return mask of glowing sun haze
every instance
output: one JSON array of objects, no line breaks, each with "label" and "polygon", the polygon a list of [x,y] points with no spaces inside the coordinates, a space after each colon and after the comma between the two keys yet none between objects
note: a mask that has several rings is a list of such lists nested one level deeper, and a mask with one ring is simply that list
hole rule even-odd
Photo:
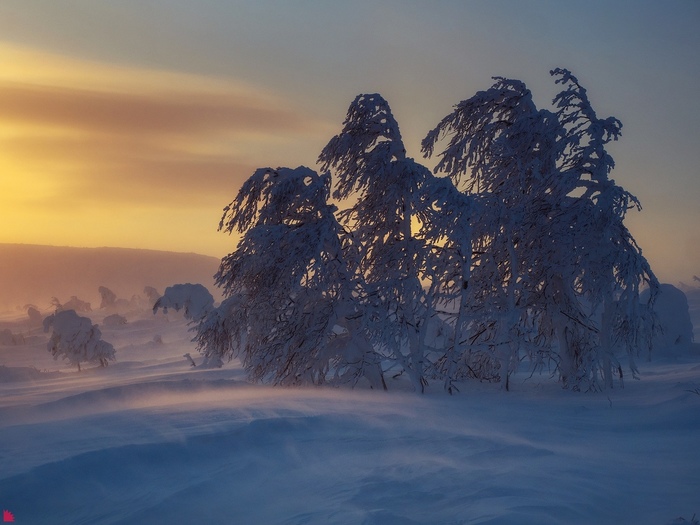
[{"label": "glowing sun haze", "polygon": [[230,80],[92,62],[0,43],[0,144],[0,165],[3,189],[0,199],[0,219],[4,225],[1,242],[97,246],[109,245],[210,253],[228,250],[232,241],[214,233],[223,207],[234,195],[239,184],[255,169],[255,154],[270,148],[284,150],[328,130],[299,112],[295,112],[270,93]]},{"label": "glowing sun haze", "polygon": [[700,146],[700,98],[694,95],[700,80],[700,3],[687,0],[562,2],[552,0],[475,2],[469,1],[412,2],[402,0],[298,2],[213,0],[119,1],[4,0],[0,10],[0,242],[82,246],[114,246],[196,252],[220,257],[232,250],[236,240],[216,231],[222,210],[256,167],[314,165],[319,151],[340,128],[349,103],[360,92],[379,92],[390,102],[411,156],[420,159],[419,140],[460,101],[489,86],[494,75],[518,78],[529,86],[539,107],[547,107],[557,90],[548,73],[555,67],[568,67],[587,89],[599,117],[616,116],[624,123],[622,139],[609,148],[617,164],[612,178],[643,201],[643,212],[629,212],[628,224],[662,281],[689,280],[700,271]]}]

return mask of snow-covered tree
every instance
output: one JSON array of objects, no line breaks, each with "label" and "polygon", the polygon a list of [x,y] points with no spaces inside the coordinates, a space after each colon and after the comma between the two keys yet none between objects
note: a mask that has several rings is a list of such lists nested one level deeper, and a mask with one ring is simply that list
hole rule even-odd
[{"label": "snow-covered tree", "polygon": [[204,285],[198,284],[185,283],[183,284],[176,284],[166,288],[164,295],[156,301],[152,309],[155,314],[161,308],[166,314],[170,308],[177,311],[183,310],[184,315],[187,320],[196,323],[203,319],[214,307],[214,298]]},{"label": "snow-covered tree", "polygon": [[239,355],[251,379],[281,384],[322,383],[329,381],[355,381],[364,376],[375,386],[380,386],[382,380],[377,361],[359,344],[351,326],[356,310],[353,298],[352,283],[347,274],[343,253],[341,229],[334,215],[336,207],[328,203],[331,175],[321,175],[306,167],[295,168],[259,169],[246,181],[233,202],[226,208],[219,229],[244,234],[236,250],[223,259],[215,279],[227,298],[199,324],[197,339],[200,351],[206,355],[228,358]]},{"label": "snow-covered tree", "polygon": [[37,326],[41,325],[43,321],[43,317],[37,307],[33,305],[26,305],[25,307],[27,311],[28,316],[30,325]]},{"label": "snow-covered tree", "polygon": [[57,297],[53,297],[51,301],[52,306],[54,307],[56,311],[65,310],[74,310],[77,312],[88,312],[92,311],[91,304],[80,299],[76,296],[72,296],[66,303],[62,304]]},{"label": "snow-covered tree", "polygon": [[583,89],[567,71],[556,71],[568,88],[555,99],[556,113],[536,108],[530,92],[521,81],[497,77],[494,86],[459,104],[423,141],[424,154],[432,155],[436,144],[442,137],[450,137],[435,170],[446,173],[463,191],[481,197],[480,214],[472,224],[474,258],[469,286],[473,291],[470,323],[470,349],[488,348],[507,377],[524,351],[540,366],[552,360],[565,384],[596,386],[601,374],[605,385],[612,386],[612,369],[619,369],[612,348],[623,341],[628,350],[638,347],[647,310],[639,309],[637,299],[640,284],[656,280],[622,221],[627,208],[638,201],[607,178],[613,163],[603,146],[619,135],[619,122],[615,119],[597,120]]},{"label": "snow-covered tree", "polygon": [[100,286],[98,289],[101,298],[101,302],[100,307],[101,309],[113,307],[117,300],[117,296],[113,291],[108,288],[104,286]]},{"label": "snow-covered tree", "polygon": [[428,250],[424,242],[414,235],[412,222],[417,216],[421,202],[418,196],[432,176],[428,169],[407,157],[399,129],[387,102],[379,94],[361,94],[350,105],[341,133],[331,139],[318,158],[323,170],[333,169],[336,181],[334,197],[340,199],[355,199],[354,205],[338,214],[341,222],[352,234],[353,256],[350,260],[360,288],[358,292],[366,311],[364,326],[372,343],[382,357],[408,373],[415,388],[422,391],[425,383],[425,332],[430,309],[420,278]]},{"label": "snow-covered tree", "polygon": [[[568,225],[574,239],[575,257],[569,258],[574,275],[569,277],[567,284],[587,301],[595,330],[586,330],[588,352],[576,365],[579,381],[585,381],[595,386],[601,372],[605,388],[613,386],[613,372],[617,371],[621,379],[623,373],[615,355],[621,350],[629,357],[632,373],[636,372],[634,357],[642,347],[651,348],[653,305],[659,284],[641,250],[623,222],[628,209],[642,209],[638,199],[615,183],[610,174],[615,165],[605,146],[620,136],[622,125],[614,116],[602,119],[597,116],[590,103],[586,91],[567,69],[555,69],[551,73],[564,88],[554,99],[558,120],[566,132],[561,140],[560,169],[563,177],[583,195],[572,199],[562,220]],[[651,291],[646,305],[640,305],[639,297],[642,286],[648,286]]]},{"label": "snow-covered tree", "polygon": [[144,286],[143,292],[146,296],[147,300],[150,304],[148,306],[152,308],[155,303],[161,296],[160,292],[155,288],[151,286]]},{"label": "snow-covered tree", "polygon": [[20,345],[25,343],[25,337],[21,334],[13,334],[10,329],[2,329],[0,332],[0,345]]},{"label": "snow-covered tree", "polygon": [[[690,314],[688,299],[685,292],[671,284],[660,283],[655,304],[659,329],[654,335],[652,343],[656,355],[677,357],[688,353],[692,347],[694,339],[693,332],[693,326]],[[650,289],[645,289],[640,295],[640,300],[644,305],[649,301]]]},{"label": "snow-covered tree", "polygon": [[127,324],[127,320],[124,316],[115,313],[107,316],[103,320],[103,325],[109,327],[117,327],[122,326]]},{"label": "snow-covered tree", "polygon": [[467,378],[490,378],[496,375],[491,357],[486,353],[477,351],[469,343],[469,328],[473,319],[474,287],[470,285],[475,256],[474,247],[473,221],[480,216],[480,201],[473,196],[459,192],[449,178],[432,178],[418,196],[422,200],[417,216],[420,227],[415,235],[429,248],[421,273],[421,279],[426,289],[426,300],[431,306],[431,316],[427,322],[439,331],[428,335],[430,362],[429,375],[442,381],[445,389],[452,394],[456,383]]},{"label": "snow-covered tree", "polygon": [[[350,105],[341,132],[328,143],[318,158],[323,176],[307,168],[257,169],[224,212],[219,230],[243,234],[236,250],[223,259],[216,280],[227,298],[198,319],[196,342],[205,357],[220,359],[240,356],[251,379],[283,384],[369,381],[372,386],[385,386],[384,374],[407,374],[416,390],[422,391],[429,379],[439,379],[450,393],[466,378],[507,381],[524,355],[537,367],[554,366],[564,384],[573,388],[612,386],[613,371],[620,371],[617,352],[625,348],[634,371],[633,351],[649,341],[651,304],[639,305],[639,289],[646,284],[655,290],[656,279],[622,220],[628,208],[638,206],[637,200],[608,177],[613,164],[604,146],[619,135],[620,125],[616,118],[598,119],[578,81],[565,69],[552,72],[565,88],[554,101],[554,111],[537,109],[529,89],[520,81],[497,77],[492,87],[458,104],[423,141],[423,152],[430,157],[441,139],[448,139],[435,168],[437,175],[407,156],[399,129],[387,102],[378,94],[360,94]],[[332,169],[336,181],[332,197],[349,206],[339,212],[329,201]]]},{"label": "snow-covered tree", "polygon": [[72,365],[77,365],[80,372],[80,362],[98,363],[103,367],[107,366],[109,361],[115,360],[115,350],[111,344],[101,339],[102,335],[97,325],[93,325],[89,318],[80,316],[73,310],[63,310],[47,317],[43,323],[45,333],[53,330],[47,346],[48,351],[57,359],[61,357],[66,360]]},{"label": "snow-covered tree", "polygon": [[[528,318],[538,306],[542,291],[544,268],[536,262],[550,233],[552,201],[557,198],[551,192],[556,156],[557,121],[551,113],[538,110],[527,87],[520,81],[497,77],[494,86],[458,104],[423,141],[423,151],[428,156],[433,154],[435,144],[443,137],[450,137],[435,170],[446,173],[464,192],[479,196],[479,215],[471,217],[472,253],[471,270],[468,285],[471,292],[470,331],[467,356],[477,354],[480,366],[479,375],[504,379],[515,369],[521,352],[526,349],[531,325]],[[462,366],[474,370],[471,358],[461,359]],[[490,365],[485,357],[490,354],[494,360]]]}]

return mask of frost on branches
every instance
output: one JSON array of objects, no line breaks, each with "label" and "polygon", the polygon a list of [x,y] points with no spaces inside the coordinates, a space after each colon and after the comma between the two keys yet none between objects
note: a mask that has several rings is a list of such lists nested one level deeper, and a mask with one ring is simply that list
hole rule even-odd
[{"label": "frost on branches", "polygon": [[[615,118],[598,119],[577,79],[564,69],[551,72],[562,89],[550,110],[536,108],[529,90],[521,81],[496,77],[493,86],[459,103],[423,140],[423,154],[438,157],[434,173],[407,156],[397,123],[386,101],[378,94],[361,94],[352,102],[340,133],[331,139],[318,158],[323,175],[304,167],[257,170],[225,209],[219,230],[243,235],[235,251],[224,258],[215,279],[227,298],[198,321],[196,340],[200,351],[209,358],[228,359],[240,357],[251,379],[279,384],[366,383],[375,388],[387,388],[387,379],[405,374],[418,392],[433,381],[452,393],[466,378],[501,382],[507,389],[510,376],[526,358],[535,369],[552,368],[566,388],[612,388],[615,376],[622,378],[621,356],[626,356],[634,373],[634,356],[651,342],[652,308],[658,282],[623,222],[626,212],[640,203],[608,177],[614,165],[604,146],[620,136],[621,124]],[[650,288],[647,304],[638,302],[641,287]]]},{"label": "frost on branches", "polygon": [[[604,145],[620,136],[621,124],[615,118],[599,119],[591,107],[585,91],[567,70],[556,70],[551,73],[565,88],[554,100],[556,112],[537,110],[523,82],[496,77],[493,87],[461,103],[423,141],[423,151],[432,156],[435,144],[443,137],[450,137],[435,170],[446,173],[459,188],[488,202],[474,227],[474,251],[477,255],[470,283],[476,294],[472,302],[470,349],[487,347],[506,378],[522,355],[528,355],[535,367],[554,366],[564,384],[576,388],[612,387],[614,373],[622,379],[619,350],[628,356],[634,374],[634,354],[650,341],[651,307],[658,283],[623,221],[626,211],[640,203],[608,177],[614,164]],[[653,291],[648,305],[639,304],[639,288],[646,283]]]},{"label": "frost on branches", "polygon": [[80,362],[97,363],[103,367],[107,366],[109,361],[115,360],[115,351],[112,345],[102,340],[102,335],[97,325],[93,325],[89,318],[78,316],[74,310],[63,310],[44,318],[43,326],[45,333],[52,329],[52,334],[47,345],[48,350],[57,360],[60,356],[72,365],[77,365],[80,372]]},{"label": "frost on branches", "polygon": [[234,201],[226,208],[219,228],[230,233],[235,231],[244,234],[236,251],[224,258],[216,276],[217,284],[222,287],[226,300],[200,323],[196,339],[200,350],[206,355],[224,358],[240,357],[251,379],[286,385],[305,383],[321,384],[330,381],[355,383],[364,376],[375,388],[383,384],[380,366],[371,347],[354,328],[360,307],[355,304],[354,289],[343,249],[343,233],[335,217],[336,207],[329,203],[330,174],[321,175],[306,167],[257,170],[243,186]]},{"label": "frost on branches", "polygon": [[381,360],[397,372],[406,372],[417,390],[422,390],[426,382],[426,332],[431,306],[421,282],[421,277],[429,252],[429,245],[413,233],[413,222],[426,203],[419,197],[433,177],[428,169],[408,158],[397,124],[386,101],[378,94],[358,96],[350,107],[341,133],[332,138],[319,157],[323,170],[334,169],[337,183],[334,197],[338,199],[352,199],[356,202],[349,208],[339,213],[339,220],[351,234],[351,256],[347,257],[350,272],[354,278],[356,295],[362,311],[361,329]]}]

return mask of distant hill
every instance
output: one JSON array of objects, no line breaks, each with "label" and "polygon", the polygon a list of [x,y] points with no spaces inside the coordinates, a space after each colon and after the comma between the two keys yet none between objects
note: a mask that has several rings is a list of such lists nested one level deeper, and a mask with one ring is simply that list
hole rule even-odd
[{"label": "distant hill", "polygon": [[80,248],[0,243],[0,310],[13,310],[28,303],[34,304],[43,310],[49,307],[52,296],[57,298],[63,303],[75,295],[96,307],[100,305],[99,286],[107,286],[120,298],[130,299],[133,295],[142,294],[145,286],[152,286],[162,293],[168,285],[187,282],[203,284],[217,297],[213,276],[217,270],[220,261],[213,257],[195,254],[119,248]]}]

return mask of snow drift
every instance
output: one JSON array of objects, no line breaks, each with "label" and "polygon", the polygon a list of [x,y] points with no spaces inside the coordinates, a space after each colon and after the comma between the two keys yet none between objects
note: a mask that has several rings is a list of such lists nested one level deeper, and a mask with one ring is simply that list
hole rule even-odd
[{"label": "snow drift", "polygon": [[[181,312],[155,316],[148,311],[124,325],[102,328],[106,338],[114,342],[119,361],[107,368],[89,368],[78,373],[51,360],[43,340],[29,330],[25,345],[0,347],[0,483],[0,503],[15,515],[17,523],[88,524],[176,523],[357,524],[609,524],[630,523],[666,525],[699,511],[700,455],[696,437],[700,434],[700,359],[690,355],[672,361],[641,363],[641,381],[626,381],[625,388],[587,394],[564,391],[549,376],[516,373],[509,394],[489,383],[467,382],[459,395],[448,396],[435,384],[422,396],[409,392],[405,378],[394,379],[389,392],[324,388],[285,389],[250,385],[238,365],[206,370],[190,367],[181,354],[192,351],[191,334]],[[164,343],[150,344],[157,334]]]}]

